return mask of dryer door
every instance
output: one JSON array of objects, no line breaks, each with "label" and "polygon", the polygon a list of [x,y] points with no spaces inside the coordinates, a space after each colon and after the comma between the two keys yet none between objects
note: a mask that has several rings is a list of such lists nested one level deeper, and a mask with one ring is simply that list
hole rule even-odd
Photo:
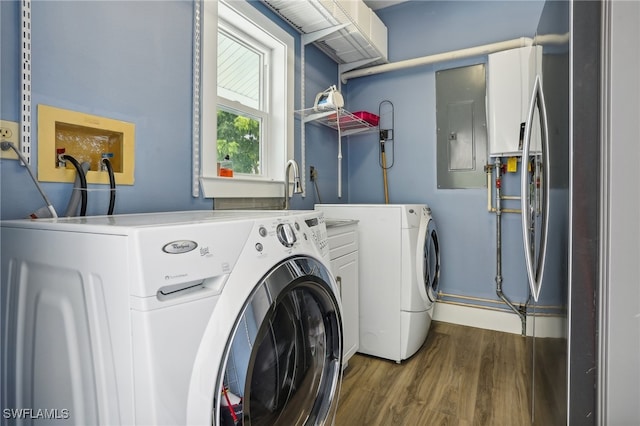
[{"label": "dryer door", "polygon": [[[226,389],[215,400],[214,415],[221,425],[233,424],[254,425],[310,425],[331,424],[336,410],[341,377],[342,335],[340,310],[329,272],[319,261],[307,257],[296,257],[285,261],[273,269],[255,289],[237,320],[235,331],[227,343],[224,360],[218,380],[218,389]],[[242,398],[240,405],[235,397]]]},{"label": "dryer door", "polygon": [[420,288],[421,294],[425,300],[431,303],[436,301],[438,292],[440,271],[440,253],[438,237],[435,223],[431,216],[423,217],[420,227],[420,232],[418,238],[418,249],[416,252],[416,264],[419,283],[423,284]]}]

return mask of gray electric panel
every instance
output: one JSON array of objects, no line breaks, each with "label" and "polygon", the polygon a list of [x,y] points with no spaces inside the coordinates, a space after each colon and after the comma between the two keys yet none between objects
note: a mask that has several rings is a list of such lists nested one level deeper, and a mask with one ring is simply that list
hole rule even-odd
[{"label": "gray electric panel", "polygon": [[486,177],[484,169],[487,156],[487,142],[485,96],[486,92],[485,64],[471,66],[439,71],[436,74],[437,147],[437,188],[448,189],[475,188],[486,187]]}]

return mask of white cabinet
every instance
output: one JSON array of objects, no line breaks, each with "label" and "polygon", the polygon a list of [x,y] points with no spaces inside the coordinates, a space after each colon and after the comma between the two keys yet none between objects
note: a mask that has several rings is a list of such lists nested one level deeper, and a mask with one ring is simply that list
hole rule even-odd
[{"label": "white cabinet", "polygon": [[358,248],[357,221],[334,221],[327,219],[327,231],[332,271],[339,287],[342,306],[343,322],[343,368],[347,366],[348,361],[359,348],[359,311]]},{"label": "white cabinet", "polygon": [[294,28],[303,34],[302,42],[314,42],[318,48],[339,64],[349,64],[351,69],[367,64],[373,65],[387,63],[388,51],[388,30],[382,20],[361,0],[312,0],[302,1],[280,0],[261,0]]}]

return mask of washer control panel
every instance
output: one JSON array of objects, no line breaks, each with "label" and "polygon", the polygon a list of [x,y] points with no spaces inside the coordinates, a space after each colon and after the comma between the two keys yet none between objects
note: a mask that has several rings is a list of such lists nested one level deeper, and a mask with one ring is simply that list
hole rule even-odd
[{"label": "washer control panel", "polygon": [[319,251],[321,256],[328,258],[329,252],[327,232],[323,214],[317,211],[310,211],[297,214],[290,214],[267,221],[262,222],[258,227],[257,231],[259,238],[254,244],[257,253],[264,254],[268,247],[274,249],[279,246],[287,250],[307,247],[311,244]]},{"label": "washer control panel", "polygon": [[[286,247],[293,247],[293,246],[297,240],[293,227],[290,223],[282,223],[277,225],[276,232],[279,242]],[[296,227],[299,228],[299,226],[296,222]]]},{"label": "washer control panel", "polygon": [[309,228],[313,242],[316,245],[323,255],[328,254],[329,249],[328,244],[328,239],[324,217],[325,216],[315,216],[311,218],[305,219],[305,223]]}]

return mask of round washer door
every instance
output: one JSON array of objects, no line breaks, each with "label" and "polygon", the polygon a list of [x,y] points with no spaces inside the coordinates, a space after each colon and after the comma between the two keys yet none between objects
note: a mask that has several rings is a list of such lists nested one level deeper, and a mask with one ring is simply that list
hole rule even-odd
[{"label": "round washer door", "polygon": [[[341,378],[342,350],[342,325],[339,305],[329,272],[323,264],[310,257],[296,257],[284,261],[271,270],[253,292],[236,321],[233,335],[228,339],[217,385],[221,391],[214,400],[214,423],[222,425],[233,424],[254,425],[308,425],[331,424],[335,415]],[[241,398],[241,404],[235,404],[229,396]]]},{"label": "round washer door", "polygon": [[431,304],[437,300],[440,272],[440,255],[439,242],[435,222],[431,216],[427,215],[421,222],[418,238],[418,248],[416,252],[416,266],[421,295],[425,301]]}]

